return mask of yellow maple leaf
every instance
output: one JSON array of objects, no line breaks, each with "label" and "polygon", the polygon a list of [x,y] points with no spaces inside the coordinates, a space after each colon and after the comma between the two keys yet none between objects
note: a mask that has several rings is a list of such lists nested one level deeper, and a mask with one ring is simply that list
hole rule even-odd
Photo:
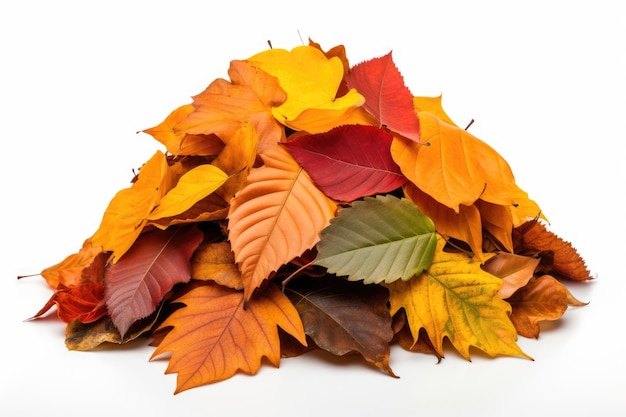
[{"label": "yellow maple leaf", "polygon": [[300,46],[289,51],[282,49],[270,49],[255,55],[245,61],[251,65],[261,69],[277,78],[282,88],[287,94],[287,100],[271,110],[278,121],[295,130],[304,130],[310,133],[320,133],[342,124],[371,124],[371,119],[365,113],[357,110],[364,102],[364,98],[353,88],[344,95],[337,98],[337,93],[344,75],[344,65],[339,57],[328,58],[322,51],[313,46]]},{"label": "yellow maple leaf", "polygon": [[470,360],[469,347],[474,346],[491,356],[502,355],[521,356],[529,358],[517,345],[517,333],[509,318],[511,306],[497,296],[503,280],[482,270],[479,262],[462,254],[442,251],[446,240],[439,238],[433,262],[428,270],[408,281],[399,281],[384,285],[390,290],[391,313],[395,314],[403,307],[406,313],[407,321],[415,343],[418,339],[420,329],[425,329],[437,353],[443,356],[443,338],[448,338],[457,351],[466,359]]}]

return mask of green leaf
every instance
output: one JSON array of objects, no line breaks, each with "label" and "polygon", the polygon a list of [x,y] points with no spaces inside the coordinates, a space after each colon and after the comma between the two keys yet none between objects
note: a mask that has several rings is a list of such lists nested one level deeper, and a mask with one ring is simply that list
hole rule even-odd
[{"label": "green leaf", "polygon": [[313,264],[327,268],[328,272],[347,277],[352,281],[362,280],[367,284],[384,282],[390,283],[400,279],[406,281],[429,267],[434,255],[437,240],[434,223],[415,206],[409,199],[387,196],[367,197],[362,201],[355,201],[351,207],[341,210],[338,216],[330,221],[330,225],[321,231],[321,241],[317,244],[318,254]]}]

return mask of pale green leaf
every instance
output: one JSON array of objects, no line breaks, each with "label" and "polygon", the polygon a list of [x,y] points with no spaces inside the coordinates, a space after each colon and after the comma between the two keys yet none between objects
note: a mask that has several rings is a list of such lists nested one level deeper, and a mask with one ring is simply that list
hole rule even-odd
[{"label": "pale green leaf", "polygon": [[409,199],[386,196],[366,197],[363,201],[355,201],[351,207],[342,210],[321,233],[321,239],[317,246],[318,254],[314,263],[325,267],[331,273],[347,277],[352,281],[363,280],[366,284],[383,282],[390,283],[399,279],[408,280],[430,266],[435,250],[437,240],[434,223],[418,209]]}]

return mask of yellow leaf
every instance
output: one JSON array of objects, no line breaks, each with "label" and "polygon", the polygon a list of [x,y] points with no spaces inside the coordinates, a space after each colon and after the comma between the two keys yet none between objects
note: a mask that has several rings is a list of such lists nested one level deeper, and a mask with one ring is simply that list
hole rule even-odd
[{"label": "yellow leaf", "polygon": [[399,281],[384,285],[390,290],[391,313],[394,314],[404,307],[409,325],[415,343],[418,339],[420,329],[425,329],[437,353],[443,356],[443,339],[448,338],[458,352],[465,358],[470,360],[469,347],[474,346],[491,356],[502,355],[521,356],[529,358],[516,344],[517,333],[509,318],[511,306],[497,296],[502,284],[502,280],[482,270],[479,263],[463,254],[443,252],[445,241],[440,237],[433,261],[428,270],[408,281]]},{"label": "yellow leaf", "polygon": [[242,276],[247,298],[274,271],[312,247],[319,241],[319,234],[335,214],[336,203],[324,195],[314,184],[288,151],[277,145],[260,154],[265,164],[250,173],[242,190],[231,202],[228,218],[229,238]]},{"label": "yellow leaf", "polygon": [[171,217],[184,212],[193,206],[197,202],[212,193],[226,181],[228,177],[222,170],[215,166],[210,164],[204,164],[194,168],[182,175],[175,186],[164,195],[157,207],[148,215],[148,220],[156,220],[167,217]]},{"label": "yellow leaf", "polygon": [[246,60],[250,65],[261,69],[277,78],[282,88],[287,94],[287,100],[279,106],[273,108],[272,112],[278,121],[295,130],[305,130],[310,133],[320,133],[342,124],[354,124],[359,120],[369,120],[366,116],[353,110],[364,103],[364,98],[354,89],[349,90],[345,95],[337,98],[337,93],[344,74],[343,63],[339,57],[327,58],[323,52],[313,46],[300,46],[289,51],[282,49],[270,49],[253,56]]},{"label": "yellow leaf", "polygon": [[416,113],[424,111],[428,112],[434,115],[443,121],[453,126],[457,126],[450,118],[444,110],[442,106],[442,95],[435,97],[431,97],[417,96],[413,98],[413,102]]},{"label": "yellow leaf", "polygon": [[137,179],[130,188],[120,190],[113,198],[106,209],[99,227],[92,238],[92,246],[102,246],[103,251],[112,251],[114,264],[130,248],[136,239],[141,233],[149,215],[159,202],[164,194],[172,187],[173,179],[165,155],[158,150],[140,169]]}]

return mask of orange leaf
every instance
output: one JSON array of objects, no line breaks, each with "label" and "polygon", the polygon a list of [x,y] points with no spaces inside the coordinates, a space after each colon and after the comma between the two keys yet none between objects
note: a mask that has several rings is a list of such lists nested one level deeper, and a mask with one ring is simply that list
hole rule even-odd
[{"label": "orange leaf", "polygon": [[103,251],[112,251],[114,264],[128,250],[141,233],[151,212],[165,194],[172,186],[173,179],[165,156],[162,152],[157,151],[154,156],[141,167],[137,180],[131,187],[119,191],[110,202],[104,214],[100,226],[91,239],[93,245],[102,247]]},{"label": "orange leaf", "polygon": [[228,72],[232,82],[222,79],[218,79],[211,83],[204,91],[193,98],[193,104],[195,111],[189,114],[181,123],[186,132],[193,134],[215,134],[223,140],[228,140],[243,124],[251,122],[262,141],[273,142],[283,141],[284,135],[283,127],[272,117],[272,107],[280,105],[287,97],[275,78],[260,69],[254,67],[244,61],[232,61]]},{"label": "orange leaf", "polygon": [[281,266],[314,246],[319,240],[319,234],[335,214],[336,203],[324,195],[313,183],[310,178],[287,151],[278,145],[261,154],[265,165],[252,171],[240,193],[231,202],[229,213],[229,239],[242,275],[247,298],[266,279]]},{"label": "orange leaf", "polygon": [[142,131],[151,135],[158,141],[165,145],[167,152],[175,156],[182,155],[216,155],[224,146],[220,138],[214,135],[192,135],[186,133],[181,123],[196,108],[191,104],[186,104],[175,109],[163,122],[156,126]]},{"label": "orange leaf", "polygon": [[79,284],[81,280],[83,270],[91,264],[98,254],[102,252],[101,248],[92,246],[91,239],[86,239],[78,253],[70,255],[61,262],[45,269],[41,272],[41,276],[45,279],[49,286],[55,289],[61,284],[66,287],[74,286]]},{"label": "orange leaf", "polygon": [[198,280],[211,280],[221,285],[231,288],[241,290],[243,286],[241,275],[235,262],[234,255],[228,242],[217,242],[215,243],[205,243],[200,245],[191,259],[191,278]]},{"label": "orange leaf", "polygon": [[514,230],[515,253],[528,253],[541,255],[541,252],[548,252],[553,254],[552,272],[567,278],[578,281],[590,280],[592,278],[584,260],[570,243],[562,239],[546,229],[545,225],[538,221],[529,221]]},{"label": "orange leaf", "polygon": [[442,101],[442,95],[435,97],[429,97],[417,96],[413,98],[413,103],[416,114],[417,113],[424,111],[428,112],[434,115],[443,121],[453,126],[457,126],[450,118],[444,110],[441,103]]},{"label": "orange leaf", "polygon": [[498,277],[502,278],[503,282],[502,288],[498,291],[498,296],[503,299],[507,299],[516,291],[520,288],[526,285],[533,276],[536,268],[539,263],[539,259],[531,257],[502,252],[491,258],[482,266],[482,269]]},{"label": "orange leaf", "polygon": [[538,323],[545,320],[555,320],[561,318],[569,306],[582,306],[586,304],[573,297],[567,288],[550,275],[545,275],[532,280],[507,300],[511,304],[512,308],[511,320],[520,336],[538,338],[540,330]]},{"label": "orange leaf", "polygon": [[266,356],[274,366],[278,367],[280,360],[280,344],[277,326],[294,337],[302,344],[306,346],[306,338],[300,317],[291,302],[277,287],[272,285],[245,304],[243,292],[227,288],[209,282],[192,289],[176,300],[186,306],[177,310],[166,319],[161,328],[172,326],[173,328],[162,340],[151,357],[153,358],[166,352],[172,352],[166,373],[177,373],[177,387],[175,393],[232,377],[238,370],[253,375],[259,370],[262,358]]}]

